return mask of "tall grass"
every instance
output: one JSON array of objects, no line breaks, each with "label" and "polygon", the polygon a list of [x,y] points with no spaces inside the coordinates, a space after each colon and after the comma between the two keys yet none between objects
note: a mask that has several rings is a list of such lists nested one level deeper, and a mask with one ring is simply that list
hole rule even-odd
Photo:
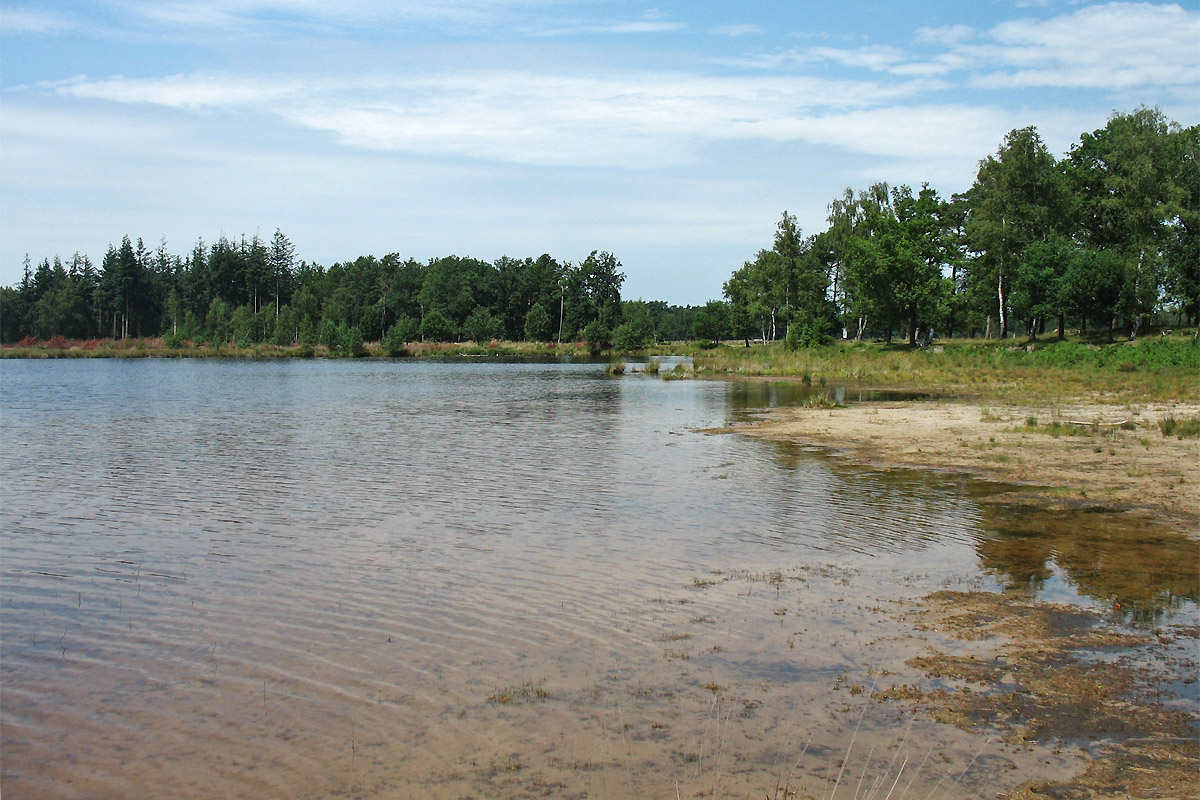
[{"label": "tall grass", "polygon": [[838,343],[827,346],[789,351],[780,344],[722,348],[695,354],[696,371],[742,375],[787,376],[815,376],[821,380],[871,386],[925,389],[947,393],[994,397],[1046,398],[1092,394],[1137,395],[1142,399],[1200,400],[1200,344],[1190,339],[1156,339],[1130,343],[1095,345],[1072,341],[1031,345],[955,339],[933,348],[916,349],[905,346],[874,343]]}]

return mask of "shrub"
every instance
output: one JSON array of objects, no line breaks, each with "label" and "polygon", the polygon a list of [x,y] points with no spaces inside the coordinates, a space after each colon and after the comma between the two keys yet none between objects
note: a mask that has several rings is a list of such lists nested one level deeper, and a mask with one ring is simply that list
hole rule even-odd
[{"label": "shrub", "polygon": [[639,350],[645,347],[648,338],[643,328],[633,322],[626,322],[617,327],[613,335],[613,344],[619,350],[624,351]]},{"label": "shrub", "polygon": [[544,307],[539,303],[534,305],[526,315],[524,322],[524,334],[526,341],[547,342],[553,334],[553,320]]},{"label": "shrub", "polygon": [[464,337],[468,340],[478,342],[486,342],[499,336],[502,326],[501,321],[484,308],[478,306],[464,321],[462,331]]},{"label": "shrub", "polygon": [[596,354],[612,346],[611,334],[607,327],[597,319],[587,324],[581,332],[582,337],[591,353]]},{"label": "shrub", "polygon": [[419,331],[419,323],[412,317],[406,315],[399,318],[388,330],[381,342],[385,355],[393,357],[408,355],[407,343],[416,339]]},{"label": "shrub", "polygon": [[457,331],[454,324],[439,310],[435,309],[427,312],[419,327],[419,335],[424,341],[445,342],[455,339]]},{"label": "shrub", "polygon": [[355,358],[362,357],[368,354],[364,343],[361,329],[356,326],[347,326],[344,322],[339,328],[339,341],[341,348],[348,357]]}]

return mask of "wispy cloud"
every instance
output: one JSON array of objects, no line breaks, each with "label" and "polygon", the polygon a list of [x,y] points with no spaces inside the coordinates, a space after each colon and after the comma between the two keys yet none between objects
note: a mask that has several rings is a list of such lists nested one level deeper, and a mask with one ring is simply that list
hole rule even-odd
[{"label": "wispy cloud", "polygon": [[128,104],[146,104],[177,109],[270,114],[301,127],[334,133],[341,142],[354,147],[432,155],[452,155],[525,164],[643,167],[688,163],[706,143],[735,139],[804,137],[806,119],[838,111],[889,104],[921,93],[927,86],[921,82],[884,84],[791,77],[701,77],[685,74],[639,73],[584,77],[522,72],[473,72],[428,76],[378,76],[348,79],[245,80],[218,74],[178,75],[160,79],[77,79],[57,84],[53,91],[63,95]]},{"label": "wispy cloud", "polygon": [[717,35],[727,36],[736,38],[746,36],[760,35],[764,33],[765,29],[761,25],[755,24],[735,24],[712,28],[710,32]]},{"label": "wispy cloud", "polygon": [[602,19],[584,18],[564,19],[556,18],[544,26],[533,31],[533,35],[543,37],[563,37],[602,34],[653,34],[678,32],[688,28],[685,23],[675,20],[655,9],[650,9],[636,18],[626,19]]},{"label": "wispy cloud", "polygon": [[15,7],[0,8],[0,33],[36,33],[41,34],[60,33],[74,29],[75,25],[74,21],[65,16],[51,12],[40,10]]},{"label": "wispy cloud", "polygon": [[948,75],[955,72],[966,73],[966,84],[979,88],[1061,87],[1119,90],[1137,87],[1200,86],[1200,11],[1188,11],[1176,4],[1116,3],[1089,7],[1048,19],[1026,19],[1002,23],[983,32],[964,25],[920,28],[915,32],[917,44],[945,48],[932,54],[891,45],[872,45],[858,48],[816,47],[789,50],[738,61],[738,65],[777,69],[821,62],[903,77]]},{"label": "wispy cloud", "polygon": [[1072,88],[1127,88],[1139,86],[1165,86],[1196,85],[1200,80],[1200,11],[1188,11],[1177,5],[1154,5],[1147,3],[1113,3],[1081,9],[1073,14],[1048,20],[1025,20],[1003,23],[989,32],[990,44],[964,48],[963,53],[993,68],[974,78],[974,85],[988,88],[1050,86]]},{"label": "wispy cloud", "polygon": [[977,34],[973,28],[966,25],[959,24],[955,25],[932,27],[921,27],[916,30],[916,40],[921,43],[948,45],[957,44],[972,39]]}]

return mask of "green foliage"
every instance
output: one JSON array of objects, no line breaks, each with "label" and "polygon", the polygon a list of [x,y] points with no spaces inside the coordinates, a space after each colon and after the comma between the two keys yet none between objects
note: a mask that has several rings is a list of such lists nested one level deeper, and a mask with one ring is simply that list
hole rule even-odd
[{"label": "green foliage", "polygon": [[553,339],[554,329],[554,323],[549,314],[541,304],[537,302],[524,317],[523,331],[525,340],[536,342],[545,342]]},{"label": "green foliage", "polygon": [[821,318],[807,320],[804,324],[794,323],[789,326],[785,340],[785,346],[790,350],[815,347],[830,344],[831,338],[828,320]]},{"label": "green foliage", "polygon": [[647,343],[648,337],[645,329],[635,323],[625,322],[617,327],[612,336],[613,345],[617,350],[625,352],[643,349]]},{"label": "green foliage", "polygon": [[219,343],[230,342],[232,333],[233,312],[228,303],[216,296],[210,303],[206,317],[206,328],[211,341]]},{"label": "green foliage", "polygon": [[285,305],[280,309],[278,317],[275,322],[274,330],[271,339],[272,343],[279,346],[290,346],[299,339],[297,316],[291,306]]},{"label": "green foliage", "polygon": [[389,329],[381,340],[381,345],[386,355],[393,357],[407,355],[407,345],[418,337],[420,325],[414,318],[406,315],[399,318]]},{"label": "green foliage", "polygon": [[588,323],[581,332],[582,340],[586,342],[591,353],[598,354],[612,346],[612,335],[610,331],[600,320],[596,319]]},{"label": "green foliage", "polygon": [[423,341],[447,342],[457,339],[457,328],[441,311],[434,309],[426,314],[419,327],[419,335]]},{"label": "green foliage", "polygon": [[486,309],[481,307],[476,307],[467,317],[462,326],[462,332],[465,339],[477,342],[487,342],[497,338],[501,335],[501,321]]},{"label": "green foliage", "polygon": [[318,342],[331,352],[336,352],[341,345],[342,339],[338,324],[332,319],[328,318],[324,318],[320,324],[318,335]]},{"label": "green foliage", "polygon": [[364,357],[367,353],[361,329],[357,326],[349,326],[342,322],[338,329],[340,349],[347,356],[353,358]]},{"label": "green foliage", "polygon": [[728,336],[731,331],[730,311],[728,303],[717,300],[712,300],[696,311],[691,328],[691,339],[704,339],[718,341]]}]

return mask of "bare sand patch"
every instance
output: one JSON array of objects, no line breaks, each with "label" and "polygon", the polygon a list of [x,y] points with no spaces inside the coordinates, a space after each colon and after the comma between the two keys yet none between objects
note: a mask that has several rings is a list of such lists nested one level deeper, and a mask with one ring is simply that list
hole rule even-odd
[{"label": "bare sand patch", "polygon": [[1192,535],[1200,530],[1200,440],[1162,435],[1159,419],[1200,417],[1200,404],[1149,403],[1133,405],[1001,405],[959,400],[860,403],[838,408],[791,407],[774,410],[769,418],[737,430],[753,435],[831,448],[852,461],[877,466],[956,471],[1032,488],[1023,501],[1035,500],[1047,506],[1097,504],[1159,518]]}]

